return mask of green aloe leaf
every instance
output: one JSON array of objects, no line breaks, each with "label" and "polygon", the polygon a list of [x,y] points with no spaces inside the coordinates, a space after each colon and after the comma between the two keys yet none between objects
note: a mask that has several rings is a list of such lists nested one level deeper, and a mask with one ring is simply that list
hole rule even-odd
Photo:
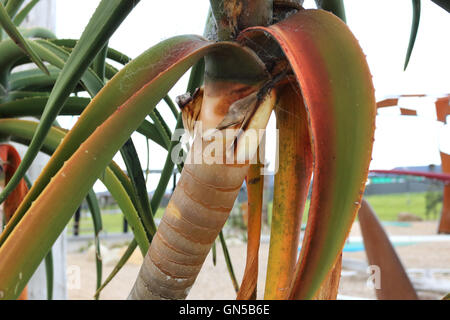
[{"label": "green aloe leaf", "polygon": [[[197,36],[180,36],[166,40],[155,46],[126,66],[108,83],[85,110],[77,123],[67,135],[38,179],[16,212],[27,211],[16,228],[5,241],[0,249],[0,291],[4,291],[4,298],[9,299],[16,296],[16,289],[23,287],[43,257],[46,250],[51,246],[98,177],[110,162],[115,154],[155,106],[167,93],[184,73],[202,57],[213,52],[222,54],[226,66],[233,65],[240,71],[244,68],[246,74],[236,73],[236,81],[244,81],[249,77],[265,77],[259,60],[253,52],[245,49],[238,44],[223,42],[219,43],[209,42]],[[21,249],[25,258],[8,259],[9,253]],[[29,237],[36,231],[40,236],[39,245]],[[215,70],[226,72],[233,70],[225,70]],[[66,185],[66,181],[71,181],[70,185]],[[57,198],[65,201],[53,201]],[[34,200],[31,206],[30,198]],[[61,184],[68,187],[61,188]],[[21,277],[18,270],[22,270]]]},{"label": "green aloe leaf", "polygon": [[137,242],[133,239],[128,246],[126,250],[113,269],[106,279],[97,290],[94,296],[96,300],[99,296],[101,292],[110,282],[117,274],[127,262],[135,250],[137,246]]},{"label": "green aloe leaf", "polygon": [[[38,117],[41,115],[48,100],[48,96],[35,96],[27,97],[21,96],[20,98],[15,100],[3,103],[0,103],[0,116],[4,118],[13,117],[20,117],[31,116]],[[70,97],[65,103],[61,112],[61,115],[79,115],[85,108],[89,103],[92,99],[81,97]]]},{"label": "green aloe leaf", "polygon": [[[67,59],[69,59],[69,55],[62,49],[48,41],[44,40],[30,40],[28,43],[39,56],[40,57],[54,66],[61,69],[63,68]],[[26,56],[11,40],[6,40],[1,42],[0,43],[0,68],[3,72],[0,76],[3,80],[7,82],[11,68],[21,63],[27,63],[27,61],[22,59]],[[92,69],[88,69],[81,78],[81,82],[86,89],[91,95],[95,95],[103,86],[103,82],[98,77]]]},{"label": "green aloe leaf", "polygon": [[166,144],[170,144],[170,140],[172,135],[172,133],[167,124],[162,117],[157,109],[156,108],[150,113],[150,117],[153,121],[153,123],[158,131],[160,135],[164,140]]},{"label": "green aloe leaf", "polygon": [[[48,100],[48,95],[44,92],[10,92],[8,96],[12,101],[0,103],[0,116],[4,118],[31,116],[40,117]],[[167,150],[169,147],[169,142],[166,138],[161,136],[160,132],[155,125],[146,120],[145,119],[136,131],[156,143]],[[68,115],[73,116],[81,114],[92,99],[81,97],[69,97],[61,110],[60,115]]]},{"label": "green aloe leaf", "polygon": [[[108,46],[106,56],[107,58],[119,63],[123,65],[125,65],[131,61],[132,59],[124,53],[109,47]],[[73,39],[52,39],[51,42],[57,45],[65,48],[70,51],[75,47],[78,41],[79,40]]]},{"label": "green aloe leaf", "polygon": [[[149,246],[149,242],[135,207],[135,205],[137,197],[133,192],[131,182],[116,163],[111,162],[100,178],[118,204],[120,208],[132,229],[141,251],[144,255],[147,251]],[[36,130],[38,124],[32,121],[13,119],[0,119],[0,135],[6,135],[11,137],[11,140],[25,145],[29,144]],[[41,150],[51,156],[66,134],[63,130],[52,127],[44,142],[44,144]],[[0,236],[0,246],[6,239],[23,216],[22,212],[16,212],[12,219]]]},{"label": "green aloe leaf", "polygon": [[170,98],[171,97],[168,96],[164,97],[164,100],[169,107],[171,111],[175,118],[175,120],[178,116],[178,110],[174,103]]},{"label": "green aloe leaf", "polygon": [[12,191],[23,176],[37,154],[49,129],[56,118],[64,103],[83,75],[95,57],[104,46],[114,32],[139,1],[117,0],[102,0],[84,31],[79,41],[75,47],[63,69],[53,89],[46,107],[41,119],[37,132],[19,166],[8,184],[0,194],[0,202],[3,202],[8,194]]},{"label": "green aloe leaf", "polygon": [[[19,209],[21,216],[27,210],[31,203],[39,194],[48,183],[50,179],[83,141],[112,113],[116,110],[118,105],[122,104],[144,85],[148,80],[157,75],[160,71],[165,69],[168,57],[164,55],[166,48],[175,47],[181,47],[187,42],[195,41],[205,46],[209,45],[197,37],[181,36],[166,41],[146,52],[129,64],[110,81],[104,89],[108,89],[108,95],[104,95],[102,109],[96,106],[100,103],[94,99],[90,106],[83,114],[73,129],[69,132],[68,137],[65,141],[69,141],[69,136],[75,143],[63,143],[46,167],[46,172],[39,177],[38,181],[36,181]],[[134,74],[134,82],[128,81],[128,74]],[[154,66],[155,70],[142,68],[142,66]],[[83,121],[86,117],[90,121]],[[210,46],[210,51],[215,46]]]},{"label": "green aloe leaf", "polygon": [[23,9],[20,10],[14,18],[13,21],[16,26],[18,26],[23,22],[30,12],[40,0],[32,0],[24,6]]},{"label": "green aloe leaf", "polygon": [[14,17],[19,10],[22,5],[25,1],[26,0],[8,0],[5,7],[6,7],[7,14],[11,17]]},{"label": "green aloe leaf", "polygon": [[27,41],[22,35],[11,20],[10,16],[9,16],[7,11],[4,6],[0,2],[0,23],[2,27],[3,27],[5,31],[14,41],[30,58],[42,71],[48,74],[49,73],[46,67],[40,58],[36,53],[30,46]]},{"label": "green aloe leaf", "polygon": [[156,232],[156,226],[153,217],[153,213],[150,204],[144,176],[143,177],[143,172],[137,152],[130,137],[121,149],[121,154],[124,160],[128,174],[138,197],[138,212],[140,217],[147,232],[150,241]]},{"label": "green aloe leaf", "polygon": [[54,265],[53,258],[52,249],[50,249],[45,258],[45,267],[46,275],[47,295],[47,300],[52,300],[53,298],[54,277]]},{"label": "green aloe leaf", "polygon": [[220,231],[219,236],[219,237],[223,252],[227,268],[229,274],[235,291],[237,294],[239,291],[239,285],[237,280],[235,274],[231,259],[229,253],[224,236],[222,231]]},{"label": "green aloe leaf", "polygon": [[34,69],[23,71],[15,72],[11,74],[9,81],[9,90],[12,91],[22,90],[27,91],[33,91],[42,90],[42,88],[51,88],[54,84],[60,72],[60,70],[54,67],[50,66],[48,68],[49,74],[45,74],[39,69]]},{"label": "green aloe leaf", "polygon": [[108,49],[108,43],[105,44],[105,45],[97,55],[94,60],[92,64],[92,68],[99,78],[103,80],[105,77],[106,58]]},{"label": "green aloe leaf", "polygon": [[102,281],[102,267],[103,269],[102,261],[100,245],[100,240],[99,235],[102,229],[102,220],[101,213],[97,198],[95,192],[91,188],[86,198],[86,199],[92,218],[94,229],[95,254],[96,268],[96,289],[100,288]]},{"label": "green aloe leaf", "polygon": [[435,4],[439,6],[445,10],[450,13],[450,2],[447,0],[432,0]]},{"label": "green aloe leaf", "polygon": [[30,28],[18,28],[19,32],[20,31],[24,38],[34,38],[47,39],[45,40],[51,39],[55,39],[56,35],[50,30],[46,28],[40,27],[34,27]]},{"label": "green aloe leaf", "polygon": [[411,27],[410,37],[404,65],[404,69],[405,71],[407,67],[413,50],[416,39],[419,26],[421,9],[421,4],[420,0],[412,0],[413,15]]}]

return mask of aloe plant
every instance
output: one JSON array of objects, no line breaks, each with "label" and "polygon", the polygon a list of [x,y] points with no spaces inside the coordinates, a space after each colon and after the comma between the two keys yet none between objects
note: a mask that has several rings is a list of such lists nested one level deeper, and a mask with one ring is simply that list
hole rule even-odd
[{"label": "aloe plant", "polygon": [[[28,152],[0,196],[0,202],[8,198],[40,149],[53,156],[23,200],[0,236],[0,298],[16,299],[38,266],[83,200],[89,193],[99,178],[114,196],[133,230],[135,238],[121,261],[121,266],[137,245],[145,258],[129,299],[185,299],[208,253],[226,221],[242,183],[246,179],[249,195],[249,240],[246,272],[237,294],[240,299],[255,299],[262,196],[261,164],[256,161],[261,139],[250,140],[252,133],[265,129],[271,113],[275,111],[280,138],[279,155],[279,171],[276,176],[273,215],[265,299],[313,299],[336,298],[342,248],[360,206],[371,157],[376,109],[372,80],[364,54],[346,24],[342,1],[317,1],[319,9],[303,9],[300,1],[247,1],[212,0],[205,37],[193,35],[176,36],[163,41],[131,60],[107,46],[109,38],[138,2],[125,0],[102,0],[79,40],[35,39],[21,38],[26,46],[19,47],[9,38],[0,42],[0,115],[0,136],[29,145]],[[136,130],[169,151],[159,185],[152,198],[147,200],[144,176],[130,137]],[[179,153],[178,141],[170,138],[170,130],[158,113],[156,105],[163,100],[167,101],[177,119],[177,127],[193,133],[193,142],[182,161],[175,161]],[[180,179],[158,227],[154,224],[153,218],[175,165],[182,169]],[[167,94],[180,77],[191,69],[188,93],[178,98],[180,114]],[[310,183],[312,187],[311,203],[301,254],[297,257],[301,219]],[[20,74],[10,71],[19,64],[27,62],[46,61],[49,77],[36,70]],[[80,115],[76,124],[67,132],[58,128],[55,119],[60,114]],[[10,28],[10,36],[18,35],[12,26],[24,20],[5,8],[8,15],[2,15],[3,25]],[[111,160],[119,150],[127,165],[127,175]],[[106,57],[126,65],[119,71],[106,62]],[[39,123],[10,118],[31,115],[39,118]],[[87,91],[92,99],[80,98],[72,93]],[[9,0],[7,6],[17,5],[20,1]],[[32,37],[48,37],[46,32]],[[97,281],[98,294],[103,286]],[[45,89],[37,92],[36,84]]]}]

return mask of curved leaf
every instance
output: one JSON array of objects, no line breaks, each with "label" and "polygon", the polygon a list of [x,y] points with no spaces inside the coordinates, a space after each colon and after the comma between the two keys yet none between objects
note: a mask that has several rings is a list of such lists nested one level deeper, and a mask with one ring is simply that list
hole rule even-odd
[{"label": "curved leaf", "polygon": [[312,299],[338,258],[359,208],[367,177],[373,141],[376,110],[373,86],[368,66],[363,53],[356,40],[346,25],[334,15],[322,10],[302,10],[279,23],[267,28],[251,28],[240,37],[243,41],[249,32],[265,32],[273,37],[279,44],[291,66],[300,86],[309,115],[314,157],[314,177],[310,210],[300,258],[297,264],[289,298],[297,299]]},{"label": "curved leaf", "polygon": [[14,17],[19,10],[22,5],[25,1],[26,0],[8,0],[6,4],[6,9],[7,13],[10,17]]},{"label": "curved leaf", "polygon": [[[56,239],[88,191],[119,149],[181,76],[204,55],[223,49],[221,57],[227,59],[225,65],[242,65],[248,69],[247,75],[254,71],[258,77],[262,74],[260,62],[254,53],[234,43],[212,43],[195,36],[181,36],[163,41],[123,68],[102,90],[85,110],[75,126],[67,135],[38,179],[17,212],[27,212],[0,248],[0,291],[4,291],[4,298],[9,299],[17,294],[14,288],[22,288],[34,271],[48,249]],[[17,251],[19,247],[23,255],[19,258],[11,259],[11,254]],[[41,241],[37,244],[33,239],[38,232]]]},{"label": "curved leaf", "polygon": [[134,252],[137,246],[137,242],[133,239],[128,246],[126,250],[116,265],[108,276],[107,278],[96,291],[94,295],[95,299],[99,299],[98,298],[101,292],[110,282],[116,275],[126,263],[131,256]]},{"label": "curved leaf", "polygon": [[24,8],[20,10],[14,18],[13,21],[16,26],[18,26],[23,22],[30,12],[34,7],[40,0],[31,0],[30,2],[26,4]]},{"label": "curved leaf", "polygon": [[14,41],[30,58],[41,70],[47,74],[50,74],[40,58],[30,46],[27,41],[17,29],[13,22],[11,20],[5,8],[1,2],[0,5],[0,23],[6,32]]},{"label": "curved leaf", "polygon": [[[128,178],[116,164],[112,162],[100,178],[118,204],[120,208],[131,227],[143,255],[148,251],[149,243],[145,231],[139,219],[135,206],[136,201],[132,200],[134,194],[131,191],[132,186]],[[28,145],[35,132],[37,127],[37,123],[32,121],[11,119],[0,119],[0,134],[10,135],[12,140],[16,142]],[[44,142],[44,144],[41,150],[51,156],[65,136],[65,131],[58,128],[52,127]],[[8,224],[3,232],[0,236],[0,243],[3,243],[18,222],[24,216],[19,210],[14,216],[10,224]]]},{"label": "curved leaf", "polygon": [[235,291],[237,294],[239,291],[239,285],[236,278],[234,270],[229,253],[224,236],[222,231],[220,231],[219,236],[219,237],[223,252],[227,268],[229,274]]},{"label": "curved leaf", "polygon": [[92,218],[94,230],[95,253],[96,271],[96,289],[100,288],[102,281],[102,271],[103,267],[101,253],[100,244],[100,240],[99,236],[102,229],[102,220],[101,213],[96,195],[92,188],[90,189],[86,198],[86,199]]},{"label": "curved leaf", "polygon": [[302,219],[311,179],[313,161],[312,157],[311,140],[308,124],[308,117],[302,96],[296,83],[289,83],[278,90],[280,98],[275,108],[277,125],[279,137],[278,154],[278,169],[275,176],[269,252],[266,278],[265,299],[286,299],[292,279],[298,254],[298,248]]},{"label": "curved leaf", "polygon": [[9,90],[12,91],[20,90],[31,91],[37,90],[43,88],[51,88],[54,84],[59,74],[59,70],[53,66],[48,68],[49,73],[47,74],[42,73],[42,71],[38,69],[34,69],[12,73],[9,80]]},{"label": "curved leaf", "polygon": [[150,241],[156,232],[156,226],[152,218],[153,215],[150,204],[144,176],[143,175],[143,171],[135,148],[130,137],[121,149],[121,153],[127,169],[128,176],[129,176],[137,195],[138,213],[148,235]]},{"label": "curved leaf", "polygon": [[31,164],[38,152],[47,133],[69,95],[75,87],[99,51],[103,48],[108,40],[120,24],[139,1],[117,0],[102,0],[96,10],[64,67],[52,91],[47,105],[43,114],[37,131],[19,167],[10,182],[0,194],[0,201],[1,203],[19,181]]},{"label": "curved leaf", "polygon": [[408,47],[405,60],[404,67],[404,71],[407,68],[414,46],[418,30],[420,20],[421,4],[420,0],[412,0],[413,14],[411,29]]},{"label": "curved leaf", "polygon": [[[26,92],[10,92],[9,97],[13,100],[5,103],[0,103],[0,117],[9,118],[30,116],[39,117],[42,113],[48,100],[48,96],[44,93]],[[153,141],[162,147],[167,150],[169,147],[169,141],[161,136],[160,132],[155,125],[146,120],[144,120],[137,130],[140,134]],[[65,103],[59,115],[80,115],[92,99],[81,97],[69,97]]]}]

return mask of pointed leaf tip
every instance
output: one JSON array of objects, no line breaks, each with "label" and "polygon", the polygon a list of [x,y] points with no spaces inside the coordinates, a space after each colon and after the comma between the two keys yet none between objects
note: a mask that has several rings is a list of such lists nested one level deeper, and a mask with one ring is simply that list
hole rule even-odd
[{"label": "pointed leaf tip", "polygon": [[409,42],[405,60],[404,67],[404,71],[405,71],[409,63],[410,58],[413,50],[417,35],[420,19],[421,8],[421,4],[420,0],[412,0],[413,15]]}]

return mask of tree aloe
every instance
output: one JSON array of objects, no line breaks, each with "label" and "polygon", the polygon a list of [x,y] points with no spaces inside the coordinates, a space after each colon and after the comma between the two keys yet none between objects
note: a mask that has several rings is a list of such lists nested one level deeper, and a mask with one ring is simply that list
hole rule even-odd
[{"label": "tree aloe", "polygon": [[[244,179],[251,185],[252,219],[260,216],[261,187],[257,161],[262,132],[275,109],[280,137],[280,171],[277,177],[265,298],[273,299],[311,299],[317,297],[335,298],[342,248],[361,202],[371,157],[376,109],[371,76],[363,52],[345,23],[329,11],[301,8],[301,1],[222,1],[212,0],[207,33],[210,40],[200,36],[188,35],[169,38],[151,48],[116,72],[103,61],[111,51],[106,48],[107,40],[138,1],[103,0],[80,39],[72,50],[58,41],[32,40],[27,41],[38,57],[60,69],[32,137],[18,139],[31,146],[22,164],[2,194],[4,200],[20,179],[36,153],[48,143],[47,139],[62,131],[51,127],[60,111],[81,114],[76,124],[54,147],[52,157],[0,236],[0,292],[2,298],[15,299],[99,177],[122,197],[123,210],[128,209],[127,219],[133,220],[136,241],[147,253],[129,299],[184,299],[195,280],[208,252],[227,219]],[[110,161],[121,148],[123,157],[134,150],[128,143],[131,134],[139,128],[168,149],[168,173],[176,163],[182,167],[181,177],[157,229],[151,219],[159,204],[156,194],[149,205],[139,188],[141,169],[129,158],[128,177]],[[163,139],[167,132],[153,115],[152,131],[142,129],[143,123],[181,76],[194,66],[189,93],[178,100],[182,115],[177,118],[194,137],[186,157],[180,159],[180,149]],[[12,59],[2,64],[9,68],[3,73],[4,104],[14,100],[9,91],[11,66],[27,58],[24,52],[10,45],[7,49]],[[296,257],[302,213],[312,176],[312,199],[300,259]],[[255,297],[254,273],[247,271],[239,297],[245,299]],[[259,225],[257,221],[253,226],[249,258],[257,259]],[[87,90],[93,98],[87,106],[70,93]],[[1,134],[14,137],[25,133],[11,128]],[[248,268],[253,271],[256,262],[248,260]],[[338,8],[337,14],[342,14],[342,2]],[[320,5],[327,6],[330,1],[321,1]],[[158,194],[166,188],[163,182]]]}]

